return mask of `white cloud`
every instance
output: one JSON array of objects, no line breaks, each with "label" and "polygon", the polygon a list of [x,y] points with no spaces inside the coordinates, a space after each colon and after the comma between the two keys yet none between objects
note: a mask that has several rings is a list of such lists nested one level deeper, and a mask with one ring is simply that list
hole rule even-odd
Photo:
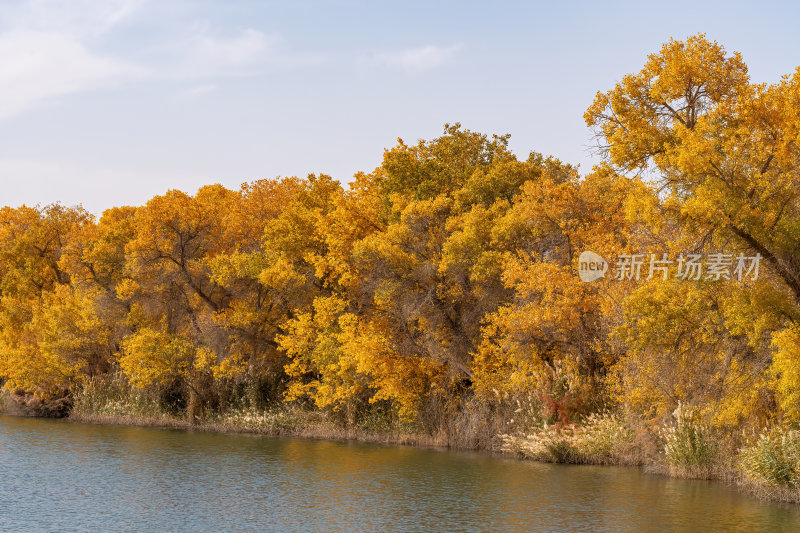
[{"label": "white cloud", "polygon": [[[0,2],[0,121],[67,95],[117,87],[134,80],[189,82],[189,93],[211,92],[222,77],[252,74],[266,67],[293,67],[318,63],[318,58],[293,54],[283,48],[280,36],[251,28],[222,33],[220,26],[193,17],[191,6],[155,2],[151,0],[19,0],[15,2]],[[128,32],[132,29],[143,36],[133,47]]]},{"label": "white cloud", "polygon": [[220,39],[215,39],[205,36],[199,39],[199,51],[209,62],[225,66],[242,66],[250,64],[260,57],[278,41],[276,36],[268,36],[262,32],[252,29],[245,29],[240,35],[226,40]]},{"label": "white cloud", "polygon": [[27,0],[20,2],[4,4],[0,12],[0,100],[0,119],[7,118],[65,95],[108,87],[144,74],[146,70],[112,56],[98,53],[92,49],[91,41],[132,15],[143,5],[145,0]]},{"label": "white cloud", "polygon": [[397,51],[380,52],[373,55],[373,61],[383,65],[397,67],[411,71],[419,71],[432,69],[443,65],[450,61],[464,46],[459,43],[448,46],[429,45]]},{"label": "white cloud", "polygon": [[239,74],[275,53],[281,38],[275,35],[269,35],[254,29],[246,29],[231,37],[220,37],[212,35],[210,30],[204,29],[196,31],[187,38],[175,42],[173,64],[166,67],[172,76],[190,78],[205,78],[228,74]]},{"label": "white cloud", "polygon": [[41,103],[66,94],[95,89],[123,79],[141,75],[144,70],[93,53],[82,43],[68,35],[30,30],[13,30],[0,36],[0,119],[15,115]]},{"label": "white cloud", "polygon": [[14,27],[46,32],[51,32],[86,37],[101,35],[132,15],[145,5],[146,0],[26,0],[16,4],[11,12],[4,17],[4,22]]}]

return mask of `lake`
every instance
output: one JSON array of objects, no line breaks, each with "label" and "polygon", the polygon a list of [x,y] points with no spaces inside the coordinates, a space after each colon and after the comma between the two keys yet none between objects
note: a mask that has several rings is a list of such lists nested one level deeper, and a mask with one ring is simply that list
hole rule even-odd
[{"label": "lake", "polygon": [[550,465],[480,454],[363,444],[73,423],[68,421],[0,416],[0,530],[24,531],[448,531],[800,531],[800,507],[760,502],[720,483],[676,480],[645,474],[634,468]]}]

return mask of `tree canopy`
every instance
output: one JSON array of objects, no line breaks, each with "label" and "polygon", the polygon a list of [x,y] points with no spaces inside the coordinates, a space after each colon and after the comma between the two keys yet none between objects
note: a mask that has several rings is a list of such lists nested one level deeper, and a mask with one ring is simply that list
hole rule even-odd
[{"label": "tree canopy", "polygon": [[[189,416],[197,417],[236,387],[256,386],[265,401],[297,402],[356,420],[377,403],[402,421],[416,422],[433,431],[474,399],[499,410],[514,399],[527,394],[584,414],[613,405],[648,421],[663,417],[679,404],[692,406],[711,424],[731,430],[773,422],[800,423],[800,97],[800,69],[773,84],[751,83],[742,57],[699,34],[682,41],[670,40],[636,72],[595,97],[584,118],[594,130],[603,162],[584,175],[567,163],[533,152],[522,160],[508,149],[508,135],[485,135],[449,123],[439,138],[387,148],[381,165],[344,186],[325,174],[249,182],[236,191],[210,184],[191,195],[174,189],[140,206],[109,209],[97,220],[78,206],[7,207],[0,210],[0,378],[7,388],[47,397],[68,394],[100,375],[117,375],[139,388],[177,387],[187,397]],[[578,257],[585,249],[610,259],[626,254],[710,254],[759,256],[765,260],[758,279],[680,279],[666,274],[636,281],[607,277],[588,284],[577,278]]]}]

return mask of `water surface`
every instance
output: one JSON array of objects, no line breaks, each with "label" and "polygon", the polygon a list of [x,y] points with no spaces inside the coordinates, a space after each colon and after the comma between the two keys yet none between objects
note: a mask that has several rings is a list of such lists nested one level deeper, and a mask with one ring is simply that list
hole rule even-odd
[{"label": "water surface", "polygon": [[527,531],[800,531],[800,507],[762,503],[719,483],[683,481],[643,474],[633,468],[545,465],[508,458],[433,450],[308,440],[71,423],[67,421],[0,417],[0,530],[33,531]]}]

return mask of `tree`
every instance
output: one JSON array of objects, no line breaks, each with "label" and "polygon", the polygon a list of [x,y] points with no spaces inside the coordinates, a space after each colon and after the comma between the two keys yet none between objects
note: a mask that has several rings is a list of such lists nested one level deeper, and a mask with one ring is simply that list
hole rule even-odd
[{"label": "tree", "polygon": [[[201,188],[194,197],[173,190],[152,199],[137,211],[135,219],[135,237],[126,244],[126,279],[118,285],[117,291],[129,307],[128,322],[132,331],[123,344],[120,362],[124,371],[137,371],[128,376],[139,386],[165,381],[166,375],[185,384],[189,390],[189,418],[194,420],[201,415],[207,403],[213,399],[213,367],[226,357],[227,345],[225,331],[214,322],[214,314],[225,306],[229,298],[228,291],[213,279],[208,263],[217,255],[230,250],[242,233],[242,227],[231,223],[228,214],[234,212],[240,194],[216,185]],[[153,365],[162,355],[164,360],[158,371],[142,373],[141,369]]]},{"label": "tree", "polygon": [[800,209],[798,181],[799,149],[795,140],[800,123],[800,71],[774,85],[750,84],[746,67],[738,53],[729,56],[721,46],[699,34],[684,41],[670,40],[658,54],[652,54],[642,71],[635,75],[628,75],[611,91],[598,94],[585,116],[587,124],[596,128],[610,162],[626,172],[651,167],[656,173],[654,178],[668,195],[675,214],[696,235],[714,234],[720,242],[730,239],[753,253],[760,253],[796,298],[800,300]]},{"label": "tree", "polygon": [[630,220],[629,209],[651,196],[651,191],[638,181],[621,177],[606,167],[582,179],[574,172],[563,174],[549,172],[523,186],[521,195],[496,226],[495,233],[501,242],[514,244],[504,254],[502,280],[514,294],[485,320],[481,341],[474,364],[479,390],[490,397],[532,393],[546,399],[582,403],[585,408],[595,407],[605,399],[605,377],[619,357],[619,350],[610,337],[620,312],[617,302],[628,289],[627,285],[605,279],[591,284],[584,283],[575,275],[579,253],[588,249],[608,258],[627,250],[642,239],[635,237],[638,222]]},{"label": "tree", "polygon": [[92,217],[80,207],[68,208],[54,204],[41,208],[3,208],[0,212],[0,374],[6,381],[7,387],[43,397],[63,395],[86,374],[102,370],[105,332],[94,327],[95,319],[92,308],[83,309],[83,297],[70,289],[70,273],[62,265],[62,259],[72,240],[93,225]]},{"label": "tree", "polygon": [[[729,54],[719,45],[698,34],[683,41],[669,40],[658,53],[651,55],[641,72],[627,76],[612,90],[598,94],[585,116],[588,125],[595,127],[608,162],[624,172],[643,172],[659,187],[661,216],[676,228],[667,244],[673,251],[718,252],[763,256],[766,265],[756,283],[724,289],[738,296],[731,299],[713,289],[691,286],[680,288],[663,284],[633,293],[627,303],[625,336],[632,349],[626,365],[620,376],[629,400],[648,387],[641,382],[644,375],[656,380],[650,390],[662,389],[662,395],[647,398],[644,403],[660,405],[668,389],[673,407],[678,399],[704,394],[715,395],[714,405],[723,404],[745,416],[765,409],[745,408],[751,393],[733,393],[730,379],[760,391],[761,405],[769,405],[770,392],[766,389],[764,368],[776,348],[773,371],[780,403],[787,414],[793,412],[789,405],[798,385],[786,362],[795,359],[792,332],[797,326],[800,297],[800,211],[799,150],[796,140],[800,125],[800,71],[772,85],[751,83],[740,54]],[[685,380],[671,385],[665,374],[654,367],[663,358],[689,357],[688,349],[694,352],[683,368],[694,369],[715,384],[691,384],[693,375],[675,373]],[[721,417],[731,423],[742,416]],[[708,397],[697,401],[708,405]]]}]

